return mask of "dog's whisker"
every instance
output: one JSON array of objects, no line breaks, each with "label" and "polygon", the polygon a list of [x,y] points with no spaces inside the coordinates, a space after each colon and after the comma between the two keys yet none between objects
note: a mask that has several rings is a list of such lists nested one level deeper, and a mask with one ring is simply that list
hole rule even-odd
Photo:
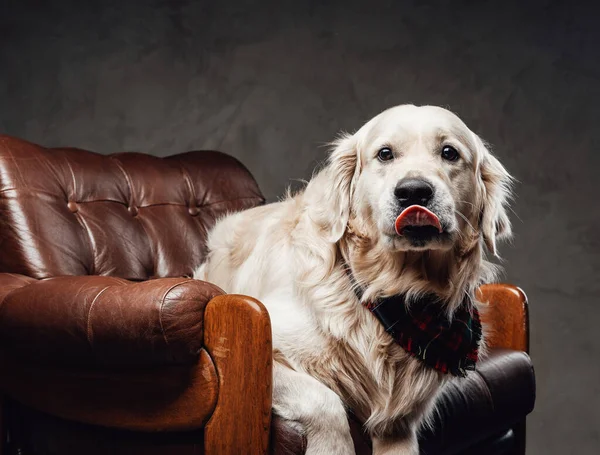
[{"label": "dog's whisker", "polygon": [[457,202],[462,203],[468,204],[470,205],[474,208],[475,208],[475,204],[468,201],[462,200],[457,200]]},{"label": "dog's whisker", "polygon": [[456,214],[462,218],[473,231],[474,232],[476,232],[476,230],[465,216],[460,211],[456,210],[454,210],[455,214]]}]

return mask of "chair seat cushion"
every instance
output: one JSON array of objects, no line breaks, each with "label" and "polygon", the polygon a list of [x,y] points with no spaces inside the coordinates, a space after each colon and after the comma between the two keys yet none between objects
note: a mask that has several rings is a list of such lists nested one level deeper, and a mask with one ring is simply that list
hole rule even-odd
[{"label": "chair seat cushion", "polygon": [[[421,455],[454,455],[491,437],[497,435],[525,417],[533,408],[535,397],[535,386],[532,366],[528,354],[518,351],[494,350],[487,359],[480,363],[477,370],[448,387],[441,398],[433,420],[432,429],[423,430],[420,439]],[[17,405],[9,414],[9,426],[12,431],[15,446],[23,448],[23,453],[36,455],[84,453],[92,455],[105,453],[126,454],[144,453],[178,455],[202,455],[202,432],[176,433],[152,436],[147,433],[128,432],[71,422]],[[275,415],[272,420],[271,449],[272,455],[295,455],[304,454],[306,450],[306,438]],[[361,425],[353,419],[349,419],[357,455],[371,455],[371,442],[361,429]],[[479,453],[493,453],[486,450]]]},{"label": "chair seat cushion", "polygon": [[[510,427],[532,411],[535,400],[535,379],[532,364],[526,352],[496,349],[491,351],[488,357],[480,362],[476,370],[463,379],[458,379],[448,385],[439,399],[431,427],[423,430],[420,435],[420,450],[422,455],[450,455],[455,454]],[[304,454],[306,447],[305,438],[288,426],[278,417],[274,415],[272,430],[272,451],[274,455],[289,455]],[[351,417],[350,424],[357,455],[371,455],[371,443],[367,435],[362,432],[358,423]]]},{"label": "chair seat cushion", "polygon": [[449,384],[439,401],[432,428],[423,431],[420,438],[421,454],[426,455],[449,455],[454,454],[501,431],[510,427],[522,419],[533,410],[535,399],[535,378],[532,364],[528,355],[522,351],[502,350],[492,350],[488,358],[481,362],[475,373],[462,380]]}]

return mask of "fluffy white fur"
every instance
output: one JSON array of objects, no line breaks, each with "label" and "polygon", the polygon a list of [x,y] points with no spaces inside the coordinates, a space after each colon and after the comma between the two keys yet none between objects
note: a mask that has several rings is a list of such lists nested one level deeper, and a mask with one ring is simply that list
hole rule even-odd
[{"label": "fluffy white fur", "polygon": [[[400,293],[416,296],[423,292],[435,292],[444,298],[449,315],[467,295],[475,306],[474,289],[493,275],[493,269],[484,257],[484,246],[496,255],[496,240],[510,235],[510,223],[506,213],[511,177],[483,143],[457,116],[440,107],[401,105],[380,113],[353,135],[344,135],[335,142],[327,163],[299,194],[288,196],[285,200],[228,216],[218,222],[209,235],[209,259],[197,271],[194,277],[215,283],[228,292],[250,295],[265,303],[272,321],[274,353],[274,411],[307,434],[308,455],[354,454],[345,409],[352,409],[374,440],[374,454],[418,454],[416,435],[448,377],[424,366],[396,345],[356,296],[343,266],[348,263],[360,286],[365,290],[363,300]],[[422,245],[394,233],[394,221],[400,212],[393,188],[406,177],[425,179],[436,189],[431,209],[443,223],[445,234]],[[440,157],[444,145],[452,145],[461,156],[453,163]],[[391,148],[395,159],[383,163],[377,156],[381,147]]]}]

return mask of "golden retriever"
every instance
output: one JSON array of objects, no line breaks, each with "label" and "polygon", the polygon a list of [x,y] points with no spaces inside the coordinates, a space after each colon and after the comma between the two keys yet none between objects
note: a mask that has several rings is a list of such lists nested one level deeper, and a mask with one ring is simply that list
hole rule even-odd
[{"label": "golden retriever", "polygon": [[405,295],[407,304],[424,293],[435,293],[448,317],[464,302],[475,308],[475,289],[483,282],[493,278],[494,268],[485,259],[484,245],[495,256],[497,240],[510,235],[512,229],[506,212],[512,177],[479,139],[457,116],[441,107],[400,105],[380,113],[352,135],[346,134],[335,141],[326,165],[309,181],[304,190],[280,202],[229,215],[219,221],[209,235],[207,261],[200,266],[193,277],[215,283],[228,292],[254,296],[266,306],[272,321],[274,356],[273,411],[307,435],[307,455],[354,454],[347,416],[349,408],[362,420],[373,441],[373,454],[418,454],[417,431],[434,407],[435,397],[452,376],[429,367],[399,346],[364,304],[381,296]]}]

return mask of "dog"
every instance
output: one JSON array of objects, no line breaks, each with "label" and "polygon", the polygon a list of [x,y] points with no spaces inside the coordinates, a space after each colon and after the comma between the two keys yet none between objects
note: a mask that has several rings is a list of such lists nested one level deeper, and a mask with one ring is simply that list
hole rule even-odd
[{"label": "dog", "polygon": [[[393,311],[410,311],[425,296],[434,295],[433,306],[451,322],[460,309],[470,315],[477,310],[476,289],[481,284],[492,280],[497,270],[485,257],[497,254],[496,242],[511,236],[511,224],[507,213],[513,179],[483,141],[452,112],[436,106],[399,105],[383,111],[353,134],[343,134],[334,142],[326,163],[299,193],[289,194],[281,201],[226,216],[209,232],[207,260],[195,271],[194,278],[210,281],[228,292],[250,295],[258,299],[266,306],[272,322],[274,371],[273,384],[273,411],[307,436],[307,455],[355,454],[346,413],[351,409],[373,440],[373,454],[418,454],[417,432],[434,410],[436,397],[453,375],[430,364],[410,350],[411,339],[403,346],[393,328],[401,319],[386,326],[374,312],[373,302],[388,302]],[[481,356],[485,340],[475,337],[469,355]]]}]

